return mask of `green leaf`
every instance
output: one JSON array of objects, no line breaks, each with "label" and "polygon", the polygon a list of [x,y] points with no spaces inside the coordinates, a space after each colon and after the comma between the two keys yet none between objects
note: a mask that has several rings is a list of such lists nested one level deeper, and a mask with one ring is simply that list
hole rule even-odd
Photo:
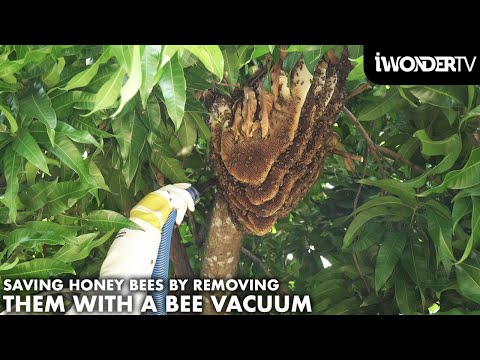
[{"label": "green leaf", "polygon": [[453,189],[464,189],[475,186],[480,184],[480,148],[477,148],[472,151],[468,160],[464,167],[462,169],[449,172],[445,177],[443,183],[438,186],[426,191],[418,196],[426,196],[432,193],[436,193],[443,192],[446,188]]},{"label": "green leaf", "polygon": [[458,287],[460,293],[467,298],[480,304],[480,268],[476,265],[472,265],[465,263],[456,265],[456,272]]},{"label": "green leaf", "polygon": [[386,191],[396,195],[406,204],[412,207],[416,207],[415,193],[412,187],[393,179],[386,179],[376,180],[366,179],[362,179],[357,182],[367,185],[375,186],[380,188]]},{"label": "green leaf", "polygon": [[98,232],[85,234],[81,235],[77,237],[74,243],[64,245],[54,256],[54,258],[61,261],[66,263],[70,263],[76,261],[81,260],[87,257],[94,248],[99,246],[106,242],[114,233],[116,231],[111,230],[98,239],[94,240],[99,233]]},{"label": "green leaf", "polygon": [[92,144],[101,149],[102,145],[98,143],[94,137],[86,130],[78,130],[66,123],[59,121],[57,127],[57,134],[66,136],[75,142],[85,144]]},{"label": "green leaf", "polygon": [[405,184],[415,187],[421,187],[427,179],[427,177],[432,175],[442,173],[450,169],[454,164],[460,154],[462,147],[461,139],[457,133],[445,139],[437,141],[431,140],[426,131],[422,129],[414,133],[413,136],[421,141],[422,149],[422,154],[429,156],[433,156],[444,155],[444,158],[435,166],[426,171],[420,176],[415,179],[405,182]]},{"label": "green leaf", "polygon": [[[0,272],[12,269],[14,267],[18,264],[19,260],[18,256],[12,263],[4,263],[0,265]],[[2,259],[1,252],[0,254],[0,260]]]},{"label": "green leaf", "polygon": [[364,70],[364,60],[363,56],[359,57],[360,58],[355,59],[356,64],[355,66],[350,72],[347,78],[347,80],[352,81],[365,79],[366,77]]},{"label": "green leaf", "polygon": [[250,60],[252,60],[262,56],[270,52],[269,51],[268,45],[254,45],[254,50],[251,55],[250,58]]},{"label": "green leaf", "polygon": [[43,213],[46,215],[55,215],[71,208],[77,200],[85,196],[91,188],[91,185],[80,182],[64,181],[52,185],[46,188],[49,193],[44,204]]},{"label": "green leaf", "polygon": [[383,224],[375,223],[370,223],[368,227],[364,227],[362,231],[359,233],[358,240],[350,246],[347,250],[350,252],[359,252],[367,249],[374,244],[380,243],[383,236],[383,232],[384,228]]},{"label": "green leaf", "polygon": [[466,215],[472,212],[472,206],[471,199],[467,197],[462,197],[455,200],[454,203],[452,211],[453,229],[454,231],[458,224],[461,219]]},{"label": "green leaf", "polygon": [[225,64],[225,70],[226,78],[229,84],[233,84],[237,83],[238,78],[239,74],[239,67],[237,53],[237,49],[233,47],[228,47],[222,51]]},{"label": "green leaf", "polygon": [[2,112],[4,114],[8,121],[10,126],[10,129],[11,133],[16,133],[18,129],[18,125],[16,120],[11,113],[10,110],[6,104],[4,104],[4,107],[0,102],[0,112]]},{"label": "green leaf", "polygon": [[386,95],[382,98],[379,97],[375,102],[368,104],[364,107],[363,107],[358,116],[358,121],[370,121],[379,118],[390,111],[402,101],[401,97],[396,88],[392,88],[386,91]]},{"label": "green leaf", "polygon": [[422,286],[424,285],[427,279],[429,271],[428,264],[428,260],[425,254],[424,250],[424,246],[420,241],[411,240],[407,245],[401,259],[402,266],[410,276],[410,277],[417,285]]},{"label": "green leaf", "polygon": [[154,164],[163,175],[169,179],[172,183],[185,182],[189,181],[183,169],[181,161],[178,160],[172,157],[173,153],[172,150],[163,145],[159,142],[160,138],[158,138],[153,145],[151,159]]},{"label": "green leaf", "polygon": [[99,188],[109,192],[111,192],[110,188],[108,186],[105,182],[103,175],[95,161],[95,159],[90,159],[88,166],[89,172],[95,180]]},{"label": "green leaf", "polygon": [[2,202],[3,202],[5,206],[9,208],[8,216],[9,222],[15,222],[17,213],[17,204],[16,200],[19,189],[18,173],[21,167],[21,158],[10,146],[4,151],[3,162],[3,170],[7,185],[4,193]]},{"label": "green leaf", "polygon": [[55,111],[52,106],[52,102],[43,89],[38,83],[33,90],[20,100],[20,113],[25,115],[31,118],[37,119],[46,125],[50,129],[55,129],[57,123],[57,119]]},{"label": "green leaf", "polygon": [[400,311],[404,315],[414,315],[416,312],[416,302],[414,285],[409,282],[408,279],[403,272],[398,272],[395,276],[395,296],[396,302]]},{"label": "green leaf", "polygon": [[62,274],[75,274],[75,270],[71,266],[60,261],[52,258],[41,258],[21,263],[17,265],[11,269],[7,270],[3,270],[1,273],[2,277],[15,278],[45,278]]},{"label": "green leaf", "polygon": [[209,143],[211,137],[211,133],[209,128],[203,119],[202,116],[197,113],[190,113],[190,112],[185,114],[185,117],[187,117],[191,119],[188,121],[192,121],[195,125],[199,132],[201,137],[206,140],[209,145]]},{"label": "green leaf", "polygon": [[427,207],[426,212],[428,227],[428,231],[434,243],[437,250],[437,264],[438,260],[442,261],[448,273],[451,266],[451,261],[456,261],[453,254],[451,241],[452,239],[452,226],[450,217],[446,217],[433,210],[429,207]]},{"label": "green leaf", "polygon": [[208,70],[214,74],[222,81],[223,76],[224,64],[224,60],[223,55],[220,49],[217,45],[185,45],[185,48],[194,54],[204,65]]},{"label": "green leaf", "polygon": [[[460,264],[469,257],[470,253],[471,253],[472,249],[476,248],[480,242],[480,198],[474,196],[472,199],[473,204],[472,223],[472,231],[466,247],[462,256],[460,260],[456,264]],[[463,200],[462,198],[458,200]]]},{"label": "green leaf", "polygon": [[475,86],[473,85],[468,85],[468,101],[467,110],[470,110],[472,107],[475,95]]},{"label": "green leaf", "polygon": [[122,171],[128,188],[133,180],[138,168],[140,156],[144,147],[147,134],[147,130],[144,126],[140,119],[136,115],[134,111],[134,118],[132,130],[131,135],[131,142],[129,148]]},{"label": "green leaf", "polygon": [[91,212],[85,217],[81,220],[86,222],[87,224],[96,228],[100,231],[109,231],[114,230],[118,231],[125,228],[127,229],[138,230],[143,231],[143,228],[119,213],[109,210],[96,210]]},{"label": "green leaf", "polygon": [[118,143],[120,147],[120,152],[123,160],[126,160],[131,147],[133,132],[133,128],[136,120],[135,111],[131,111],[125,115],[117,117],[112,121],[112,129]]},{"label": "green leaf", "polygon": [[325,47],[328,47],[328,50],[324,51],[325,52],[329,50],[329,49],[333,47],[333,45],[292,45],[286,50],[289,52],[308,52],[313,51],[320,50]]},{"label": "green leaf", "polygon": [[71,119],[71,125],[75,127],[73,128],[87,130],[90,134],[102,137],[103,138],[109,138],[115,136],[105,131],[99,129],[92,119],[88,118],[84,119],[79,117],[74,117],[76,118]]},{"label": "green leaf", "polygon": [[351,215],[354,215],[360,212],[379,205],[390,207],[405,207],[412,210],[414,209],[410,206],[402,202],[403,201],[398,198],[393,196],[381,196],[371,200],[357,208],[355,211],[353,211]]},{"label": "green leaf", "polygon": [[67,84],[60,90],[66,91],[81,87],[87,86],[97,73],[100,65],[103,61],[103,57],[100,57],[99,59],[85,70],[77,74],[69,80]]},{"label": "green leaf", "polygon": [[430,104],[439,107],[449,108],[450,107],[458,107],[464,105],[465,93],[465,86],[453,86],[439,85],[433,86],[418,86],[410,89],[410,92],[416,97],[424,103]]},{"label": "green leaf", "polygon": [[83,158],[82,154],[80,152],[73,142],[65,136],[62,136],[57,139],[57,143],[55,147],[50,146],[50,144],[45,145],[49,151],[55,155],[61,162],[74,171],[78,174],[80,178],[83,183],[88,184],[93,188],[98,187],[95,181],[88,171],[87,165]]},{"label": "green leaf", "polygon": [[121,90],[123,78],[125,74],[123,68],[119,68],[111,77],[107,82],[105,82],[95,96],[95,105],[92,111],[84,116],[88,116],[100,110],[111,108],[117,100]]},{"label": "green leaf", "polygon": [[65,66],[65,60],[62,56],[61,58],[59,58],[57,63],[52,67],[50,71],[42,76],[42,80],[45,85],[47,88],[51,88],[60,82],[60,75],[63,70]]},{"label": "green leaf", "polygon": [[183,121],[180,127],[177,132],[178,138],[182,147],[179,155],[186,156],[190,155],[196,142],[197,136],[196,125],[194,120],[192,116],[187,116],[188,113],[186,113]]},{"label": "green leaf", "polygon": [[174,124],[177,131],[181,124],[184,114],[186,98],[186,84],[182,66],[181,66],[176,55],[163,67],[162,75],[160,79],[160,86],[168,113]]},{"label": "green leaf", "polygon": [[134,97],[139,90],[142,83],[142,70],[141,63],[140,46],[138,45],[129,46],[131,54],[131,65],[128,72],[128,79],[125,84],[122,88],[120,92],[121,98],[120,104],[116,112],[112,115],[113,117],[120,113],[128,101]]},{"label": "green leaf", "polygon": [[162,45],[146,45],[142,57],[141,62],[142,80],[140,90],[140,92],[143,108],[147,108],[147,102],[154,86],[156,85],[155,81],[160,65],[162,49]]},{"label": "green leaf", "polygon": [[391,275],[395,267],[403,252],[406,242],[406,234],[402,232],[389,232],[384,235],[382,246],[381,244],[377,257],[375,272],[375,287],[377,292],[380,290]]},{"label": "green leaf", "polygon": [[371,208],[360,213],[356,216],[348,228],[343,240],[343,250],[351,245],[355,235],[368,221],[376,217],[383,216],[388,216],[389,214],[387,208],[380,206],[375,207]]},{"label": "green leaf", "polygon": [[463,124],[467,121],[471,119],[480,117],[480,105],[471,110],[462,117],[459,122],[459,130],[461,129]]},{"label": "green leaf", "polygon": [[33,137],[29,133],[22,129],[13,143],[12,147],[18,154],[22,156],[29,161],[33,165],[41,170],[45,173],[50,174],[44,155],[42,151]]},{"label": "green leaf", "polygon": [[36,183],[20,193],[19,196],[21,200],[26,206],[30,210],[35,211],[41,208],[47,203],[47,199],[49,195],[54,189],[57,183],[57,179],[51,182],[40,181]]}]

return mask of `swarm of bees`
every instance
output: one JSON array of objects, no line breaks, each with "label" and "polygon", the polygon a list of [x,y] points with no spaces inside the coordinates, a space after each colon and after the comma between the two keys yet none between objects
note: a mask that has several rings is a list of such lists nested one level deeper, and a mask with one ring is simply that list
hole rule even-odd
[{"label": "swarm of bees", "polygon": [[212,136],[212,160],[219,182],[219,186],[228,203],[229,209],[243,231],[258,235],[267,234],[278,218],[287,215],[317,180],[323,167],[325,158],[337,144],[338,140],[333,133],[332,127],[343,105],[345,98],[345,81],[351,66],[346,50],[339,59],[322,60],[317,64],[313,76],[301,58],[292,69],[289,80],[287,74],[279,69],[270,73],[272,88],[271,92],[263,88],[263,81],[257,81],[254,85],[245,87],[236,98],[231,99],[218,95],[210,108],[211,117],[210,121]]}]

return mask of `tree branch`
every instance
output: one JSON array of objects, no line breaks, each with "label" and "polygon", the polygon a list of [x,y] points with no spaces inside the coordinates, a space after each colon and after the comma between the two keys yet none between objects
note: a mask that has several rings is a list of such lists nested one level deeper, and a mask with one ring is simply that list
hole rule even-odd
[{"label": "tree branch", "polygon": [[371,87],[370,86],[368,83],[363,83],[353,90],[346,98],[346,100],[348,100],[358,95]]},{"label": "tree branch", "polygon": [[364,158],[363,157],[359,155],[351,154],[345,151],[338,149],[334,148],[329,151],[332,153],[341,156],[345,158],[360,162],[363,162]]},{"label": "tree branch", "polygon": [[353,114],[343,105],[342,111],[346,114],[347,117],[357,129],[365,140],[376,162],[380,172],[383,178],[387,178],[382,164],[380,159],[381,155],[377,149],[376,146],[371,139],[367,132]]},{"label": "tree branch", "polygon": [[260,267],[268,277],[273,278],[274,278],[274,276],[269,270],[265,264],[261,259],[244,247],[241,248],[242,253],[248,257]]}]

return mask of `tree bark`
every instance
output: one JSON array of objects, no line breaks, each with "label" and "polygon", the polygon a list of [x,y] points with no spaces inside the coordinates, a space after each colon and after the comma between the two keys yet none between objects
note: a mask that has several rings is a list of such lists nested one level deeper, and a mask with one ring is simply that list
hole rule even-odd
[{"label": "tree bark", "polygon": [[189,259],[186,250],[184,246],[181,242],[181,237],[177,227],[175,228],[172,235],[171,248],[170,255],[170,259],[173,265],[175,277],[182,279],[190,279],[194,278],[194,272],[189,262]]},{"label": "tree bark", "polygon": [[[244,233],[236,228],[229,214],[227,204],[225,199],[221,193],[217,191],[209,232],[204,248],[204,255],[202,265],[201,274],[202,278],[223,279],[231,278],[236,274]],[[218,293],[204,293],[204,302],[203,313],[211,315],[217,314],[209,298],[210,295],[221,295]]]}]

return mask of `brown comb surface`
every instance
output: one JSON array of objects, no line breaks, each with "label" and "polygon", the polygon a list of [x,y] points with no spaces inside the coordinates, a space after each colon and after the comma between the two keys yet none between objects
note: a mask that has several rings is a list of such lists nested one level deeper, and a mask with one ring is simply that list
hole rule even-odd
[{"label": "brown comb surface", "polygon": [[280,216],[286,216],[317,180],[321,172],[325,158],[338,140],[333,135],[332,127],[344,102],[345,94],[344,88],[347,74],[351,66],[346,51],[336,64],[320,61],[312,77],[301,58],[292,71],[289,88],[286,76],[282,71],[278,77],[278,92],[268,93],[264,88],[262,78],[253,88],[245,87],[239,97],[231,101],[219,95],[211,107],[212,151],[211,157],[215,171],[219,180],[219,186],[228,201],[229,207],[235,221],[244,231],[258,235],[267,234]]}]

